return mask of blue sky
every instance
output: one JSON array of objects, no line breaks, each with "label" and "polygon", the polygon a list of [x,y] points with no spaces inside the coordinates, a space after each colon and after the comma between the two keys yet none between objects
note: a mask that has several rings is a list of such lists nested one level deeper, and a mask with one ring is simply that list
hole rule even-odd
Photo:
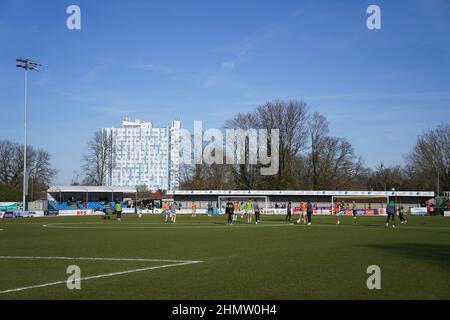
[{"label": "blue sky", "polygon": [[[411,149],[418,135],[448,120],[450,115],[450,2],[445,0],[401,1],[229,1],[124,1],[0,0],[0,139],[23,142],[23,72],[15,67],[15,57],[22,56],[34,58],[43,64],[42,72],[30,76],[30,145],[48,149],[59,172],[55,184],[70,184],[74,171],[80,169],[80,161],[87,142],[94,132],[104,127],[119,126],[124,116],[152,121],[157,125],[165,126],[173,119],[181,119],[183,126],[192,129],[194,120],[203,120],[205,128],[218,127],[238,112],[251,111],[259,104],[272,99],[301,99],[306,101],[311,111],[320,111],[329,118],[331,134],[347,138],[370,167],[382,162],[391,165],[403,163],[403,157]],[[380,5],[382,14],[382,29],[373,31],[366,29],[366,8],[371,4]],[[66,29],[66,9],[71,3],[81,6],[82,30]]]}]

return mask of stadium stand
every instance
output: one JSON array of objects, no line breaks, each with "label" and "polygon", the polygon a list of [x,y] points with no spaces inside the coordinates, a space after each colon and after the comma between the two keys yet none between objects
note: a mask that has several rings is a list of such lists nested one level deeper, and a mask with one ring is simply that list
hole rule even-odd
[{"label": "stadium stand", "polygon": [[[108,208],[115,208],[116,204],[116,202],[108,202],[105,206],[104,202],[99,201],[95,201],[87,202],[85,207],[84,208],[83,203],[75,204],[69,204],[66,202],[59,203],[59,202],[50,199],[49,204],[49,209],[52,210],[77,210],[81,209],[94,210],[98,210],[102,211]],[[122,203],[122,208],[127,208],[127,207],[126,203]]]},{"label": "stadium stand", "polygon": [[118,200],[122,201],[122,208],[128,208],[127,203],[123,201],[125,197],[129,199],[135,199],[137,189],[132,187],[118,187],[96,186],[55,186],[48,189],[47,194],[47,198],[50,210],[98,210],[102,211],[108,209],[114,209]]}]

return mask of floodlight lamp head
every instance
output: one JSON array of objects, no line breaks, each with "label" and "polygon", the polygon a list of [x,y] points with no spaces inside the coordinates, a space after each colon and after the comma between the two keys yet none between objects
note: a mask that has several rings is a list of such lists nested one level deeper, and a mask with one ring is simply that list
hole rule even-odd
[{"label": "floodlight lamp head", "polygon": [[42,65],[33,60],[25,58],[21,58],[21,57],[16,59],[16,67],[20,67],[25,69],[26,70],[39,71],[39,67]]}]

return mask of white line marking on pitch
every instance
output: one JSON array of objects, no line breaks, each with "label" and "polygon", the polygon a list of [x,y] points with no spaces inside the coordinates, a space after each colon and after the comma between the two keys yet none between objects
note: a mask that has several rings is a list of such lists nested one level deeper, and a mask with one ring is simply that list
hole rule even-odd
[{"label": "white line marking on pitch", "polygon": [[[83,222],[75,223],[67,222],[65,223],[55,223],[43,225],[41,227],[48,228],[73,229],[165,229],[170,230],[193,229],[210,229],[229,230],[239,228],[253,227],[257,229],[265,227],[282,227],[299,225],[293,223],[289,224],[281,223],[269,223],[257,225],[253,224],[236,224],[231,227],[224,224],[208,225],[178,224],[164,224],[164,227],[161,222],[149,223],[122,223],[106,225],[100,222]],[[364,225],[350,224],[337,226],[334,224],[323,224],[319,223],[308,226],[302,226],[302,228],[316,228],[320,227],[341,228],[360,228],[369,227],[373,229],[372,227],[378,227],[377,230],[382,228],[385,229],[384,223],[377,225]],[[450,228],[446,227],[432,226],[425,227],[408,225],[398,228],[401,229],[412,229],[432,231],[439,230],[449,231]]]},{"label": "white line marking on pitch", "polygon": [[32,260],[30,259],[49,260],[78,260],[111,261],[121,261],[144,262],[163,262],[184,263],[186,262],[191,263],[199,263],[203,261],[180,260],[166,259],[157,259],[135,258],[109,258],[87,257],[50,257],[28,256],[0,256],[0,259],[25,259]]},{"label": "white line marking on pitch", "polygon": [[[97,258],[75,257],[28,257],[20,256],[16,257],[12,256],[0,256],[0,259],[36,259],[59,260],[87,260],[110,261],[124,261],[157,262],[174,262],[172,263],[163,265],[129,270],[117,272],[85,277],[80,278],[81,281],[115,276],[145,271],[179,266],[200,263],[203,261],[172,260],[158,259],[141,259],[119,258]],[[0,294],[22,291],[32,289],[45,287],[68,283],[66,279],[61,281],[59,281],[19,288],[5,290],[0,292]]]},{"label": "white line marking on pitch", "polygon": [[[42,226],[46,228],[69,229],[82,229],[86,230],[105,229],[161,229],[169,230],[198,229],[208,229],[227,230],[247,228],[253,228],[254,230],[262,228],[283,227],[299,228],[304,229],[325,227],[326,228],[365,228],[366,226],[362,225],[341,225],[337,226],[334,224],[314,224],[310,226],[306,226],[298,225],[293,223],[289,224],[280,223],[276,224],[262,224],[258,225],[252,224],[238,224],[231,226],[226,226],[225,224],[217,225],[194,225],[172,224],[164,226],[150,223],[146,226],[145,224],[141,225],[129,223],[130,224],[103,225],[100,223],[56,223]],[[413,229],[428,230],[432,231],[437,229],[444,230],[450,230],[449,228],[439,227],[423,227],[403,226],[398,229]],[[384,223],[377,226],[367,226],[369,227],[378,227],[373,230],[385,229]]]},{"label": "white line marking on pitch", "polygon": [[240,224],[230,227],[225,224],[215,225],[177,225],[173,224],[164,226],[155,224],[151,226],[130,224],[105,225],[94,223],[90,224],[91,226],[87,226],[89,224],[65,223],[54,223],[56,224],[41,225],[45,228],[75,229],[141,229],[165,229],[169,230],[192,229],[222,229],[220,230],[239,228],[245,228],[252,227],[256,229],[267,227],[281,227],[292,226],[288,224],[267,224],[263,225],[247,224]]}]

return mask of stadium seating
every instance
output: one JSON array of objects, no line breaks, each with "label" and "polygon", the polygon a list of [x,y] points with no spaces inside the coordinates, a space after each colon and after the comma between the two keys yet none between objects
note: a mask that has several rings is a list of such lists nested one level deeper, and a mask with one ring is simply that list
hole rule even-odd
[{"label": "stadium seating", "polygon": [[[71,205],[67,204],[67,202],[58,203],[57,201],[49,201],[49,209],[52,210],[76,210],[80,209],[95,210],[95,209],[100,210],[105,210],[108,206],[109,205],[104,205],[103,202],[99,201],[91,201],[86,203],[86,208],[84,208],[83,203],[79,204],[78,208],[75,203]],[[114,202],[110,202],[108,203],[111,208],[115,208],[116,203]],[[127,208],[127,205],[124,203],[122,203],[122,208]]]},{"label": "stadium seating", "polygon": [[[109,203],[112,208],[115,208],[116,204],[116,202],[111,202]],[[127,208],[127,205],[126,204],[122,202],[122,208]]]}]

